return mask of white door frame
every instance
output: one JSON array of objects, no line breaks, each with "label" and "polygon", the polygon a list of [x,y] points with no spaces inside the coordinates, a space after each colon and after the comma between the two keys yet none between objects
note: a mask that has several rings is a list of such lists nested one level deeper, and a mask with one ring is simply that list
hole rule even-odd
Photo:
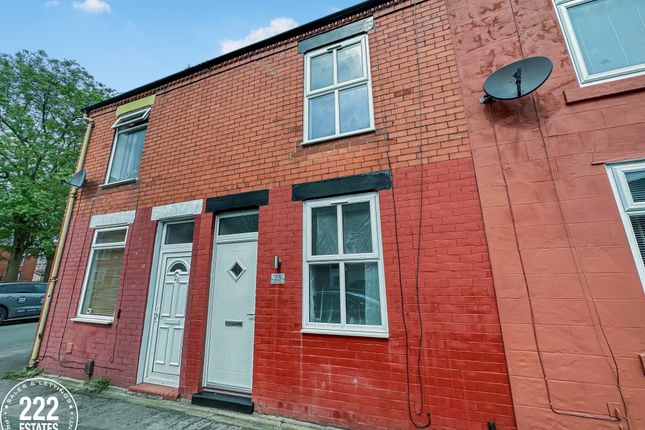
[{"label": "white door frame", "polygon": [[[214,317],[213,312],[213,304],[215,284],[215,276],[217,256],[217,244],[258,241],[258,232],[225,235],[224,237],[219,237],[219,227],[222,219],[253,214],[258,214],[259,210],[246,210],[219,214],[216,217],[216,222],[214,232],[214,243],[212,260],[211,265],[211,271],[209,291],[209,297],[206,338],[204,356],[202,378],[202,386],[212,389],[245,394],[251,394],[251,390],[243,390],[238,387],[228,387],[223,385],[213,386],[207,384],[208,375],[207,374],[207,366],[209,362],[211,331],[211,323]],[[257,267],[257,253],[256,255],[256,269]],[[257,276],[256,278],[256,289],[257,287]],[[254,341],[251,347],[254,348]]]},{"label": "white door frame", "polygon": [[[183,244],[165,245],[163,243],[168,225],[173,224],[189,222],[195,222],[193,217],[163,221],[159,221],[155,241],[153,256],[144,323],[144,327],[140,350],[137,375],[137,383],[149,382],[169,386],[179,386],[177,384],[166,381],[154,380],[148,376],[148,359],[151,353],[155,337],[153,331],[154,325],[152,319],[155,311],[154,308],[158,292],[158,282],[165,276],[165,269],[162,265],[164,260],[163,256],[167,253],[174,253],[179,252],[188,254],[188,257],[192,257],[192,242]],[[189,276],[189,288],[191,282]]]}]

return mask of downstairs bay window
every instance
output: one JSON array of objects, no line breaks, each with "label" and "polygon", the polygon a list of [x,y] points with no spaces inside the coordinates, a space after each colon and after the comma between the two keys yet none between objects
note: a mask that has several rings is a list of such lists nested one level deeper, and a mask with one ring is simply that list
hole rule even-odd
[{"label": "downstairs bay window", "polygon": [[303,332],[311,333],[387,337],[387,321],[383,262],[377,193],[340,197],[305,202],[304,212]]},{"label": "downstairs bay window", "polygon": [[93,241],[78,309],[76,320],[101,323],[109,323],[113,321],[117,294],[120,286],[121,272],[127,232],[127,227],[117,227],[96,230]]}]

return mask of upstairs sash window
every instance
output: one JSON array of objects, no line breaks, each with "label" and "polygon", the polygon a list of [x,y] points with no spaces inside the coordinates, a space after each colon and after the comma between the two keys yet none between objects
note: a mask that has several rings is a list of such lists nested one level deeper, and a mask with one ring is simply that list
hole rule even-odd
[{"label": "upstairs sash window", "polygon": [[305,101],[304,142],[308,143],[330,138],[353,134],[374,128],[367,34],[307,53],[305,57]]},{"label": "upstairs sash window", "polygon": [[122,115],[116,121],[113,126],[116,130],[116,134],[107,175],[106,180],[106,184],[116,183],[130,180],[138,178],[139,169],[143,146],[147,128],[147,120],[150,112],[150,108],[146,108],[135,112]]}]

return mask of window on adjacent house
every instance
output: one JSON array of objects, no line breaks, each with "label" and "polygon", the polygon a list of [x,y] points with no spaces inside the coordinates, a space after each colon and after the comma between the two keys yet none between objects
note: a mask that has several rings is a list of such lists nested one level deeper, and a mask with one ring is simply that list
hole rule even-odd
[{"label": "window on adjacent house", "polygon": [[645,161],[640,162],[608,165],[608,170],[613,189],[615,193],[623,222],[642,283],[645,287]]},{"label": "window on adjacent house", "polygon": [[139,167],[147,128],[146,122],[151,108],[147,108],[134,112],[121,115],[113,125],[116,130],[116,134],[107,175],[106,180],[106,184],[111,184],[138,178]]},{"label": "window on adjacent house", "polygon": [[84,286],[78,313],[78,317],[99,320],[112,320],[115,308],[117,293],[120,287],[121,271],[127,232],[127,227],[114,228],[99,230],[95,232],[89,259]]},{"label": "window on adjacent house", "polygon": [[305,202],[304,245],[304,288],[303,331],[319,333],[387,336],[387,319],[385,301],[385,291],[377,194],[370,194],[311,201]]},{"label": "window on adjacent house", "polygon": [[645,73],[645,2],[641,0],[555,0],[556,7],[579,80],[582,84]]},{"label": "window on adjacent house", "polygon": [[374,128],[367,35],[357,37],[310,52],[305,57],[304,143],[307,143],[332,137],[348,135]]}]

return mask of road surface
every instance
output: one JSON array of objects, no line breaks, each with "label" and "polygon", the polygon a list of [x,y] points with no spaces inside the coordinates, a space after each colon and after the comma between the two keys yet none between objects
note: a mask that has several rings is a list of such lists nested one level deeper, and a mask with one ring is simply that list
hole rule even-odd
[{"label": "road surface", "polygon": [[25,368],[28,362],[36,330],[37,321],[33,319],[18,321],[9,321],[0,326],[0,374],[10,371],[18,371]]}]

